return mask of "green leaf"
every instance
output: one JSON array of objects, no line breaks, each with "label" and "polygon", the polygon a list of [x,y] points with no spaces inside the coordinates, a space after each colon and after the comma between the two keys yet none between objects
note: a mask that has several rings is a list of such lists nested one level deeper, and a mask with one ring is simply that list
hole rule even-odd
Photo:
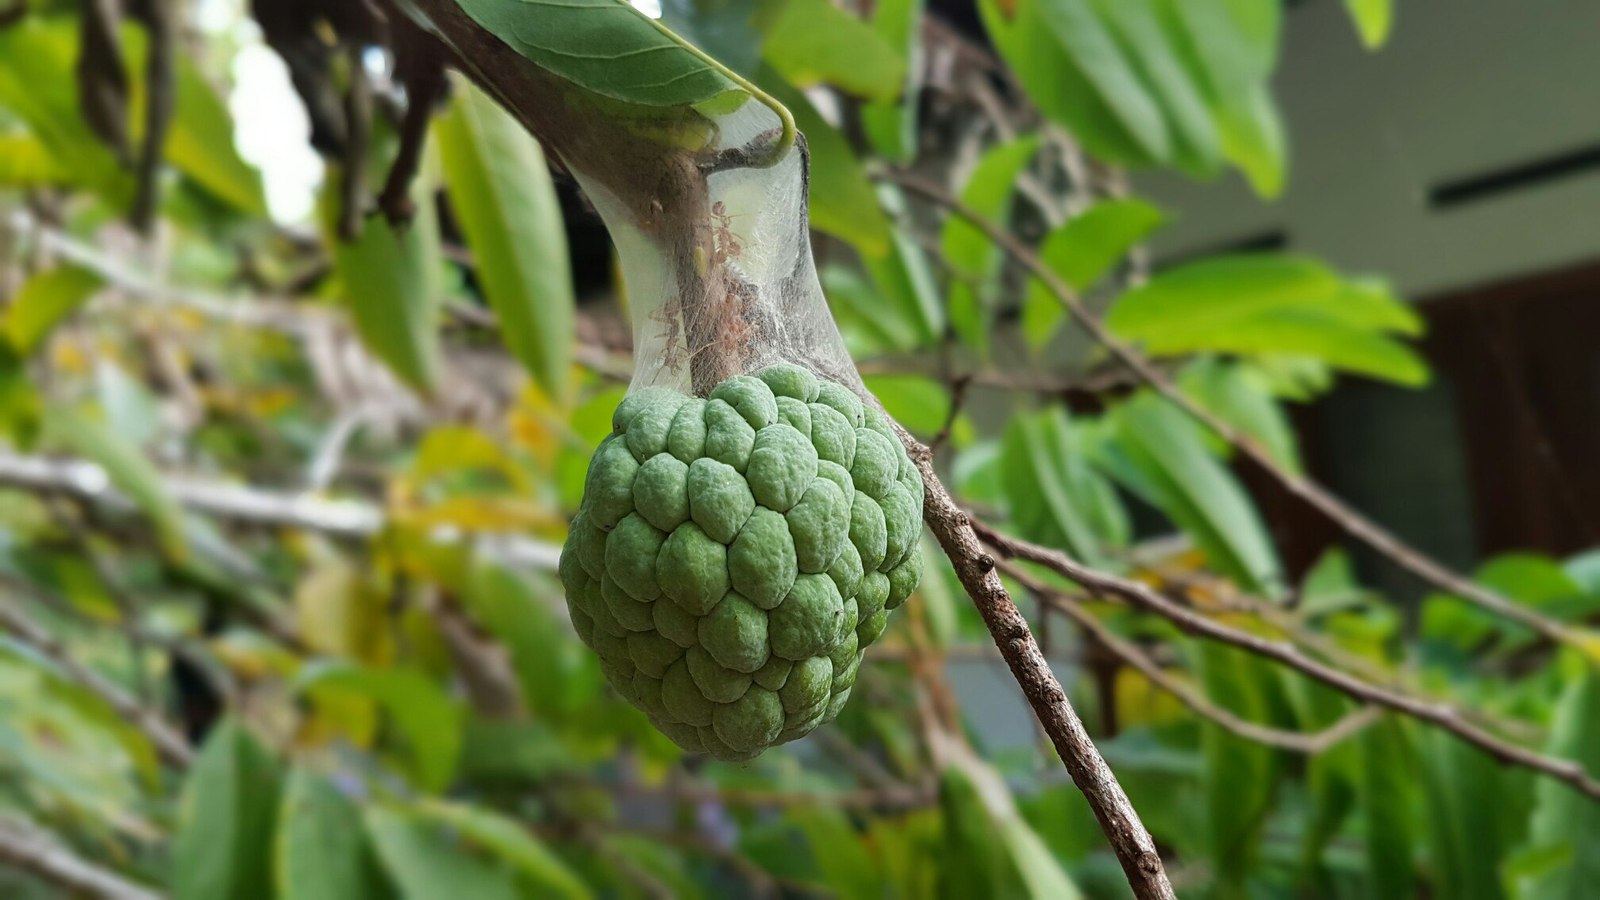
[{"label": "green leaf", "polygon": [[[1585,591],[1562,565],[1549,558],[1532,554],[1504,554],[1488,561],[1474,573],[1474,580],[1488,588],[1548,616],[1575,622],[1600,610],[1600,597]],[[1459,598],[1443,594],[1432,594],[1423,600],[1420,633],[1427,638],[1444,642],[1466,651],[1474,649],[1491,636],[1497,636],[1507,649],[1523,645],[1535,637],[1531,631],[1520,625],[1509,623]]]},{"label": "green leaf", "polygon": [[1360,804],[1365,813],[1367,854],[1371,896],[1385,900],[1415,897],[1415,879],[1412,860],[1412,821],[1410,797],[1416,787],[1413,754],[1400,723],[1390,717],[1368,728],[1357,739],[1361,750],[1362,776],[1359,789]]},{"label": "green leaf", "polygon": [[1310,356],[1344,369],[1408,385],[1425,383],[1428,373],[1425,363],[1411,349],[1391,338],[1392,333],[1413,334],[1421,327],[1418,317],[1379,285],[1366,280],[1343,280],[1314,260],[1283,254],[1244,254],[1207,259],[1166,272],[1120,297],[1105,322],[1122,339],[1140,343],[1147,353],[1160,356],[1210,351],[1260,355],[1287,354]]},{"label": "green leaf", "polygon": [[992,42],[1044,116],[1070,131],[1093,156],[1112,162],[1139,164],[1152,162],[1152,156],[1127,129],[1116,112],[1044,22],[1043,0],[979,0],[980,14]]},{"label": "green leaf", "polygon": [[1298,473],[1302,470],[1295,433],[1282,407],[1272,395],[1264,378],[1253,368],[1244,363],[1205,359],[1185,367],[1180,377],[1180,385],[1184,392],[1254,442],[1276,463],[1288,471]]},{"label": "green leaf", "polygon": [[297,678],[297,688],[307,692],[342,691],[370,698],[382,707],[406,743],[408,771],[419,785],[430,790],[439,790],[447,786],[453,776],[461,748],[463,711],[442,689],[420,672],[404,669],[383,670],[339,662],[319,662],[307,666]]},{"label": "green leaf", "polygon": [[679,40],[670,31],[621,0],[460,0],[461,9],[473,20],[540,67],[592,93],[634,106],[651,107],[695,106],[718,100],[729,94],[748,94],[713,64]]},{"label": "green leaf", "polygon": [[1003,446],[1002,473],[1012,520],[1028,538],[1063,549],[1094,568],[1114,567],[1105,552],[1106,547],[1126,544],[1129,529],[1126,514],[1111,485],[1088,465],[1083,432],[1058,408],[1035,415],[1015,415],[1006,431]]},{"label": "green leaf", "polygon": [[[1127,253],[1165,221],[1165,216],[1159,209],[1138,198],[1103,200],[1051,231],[1042,244],[1039,253],[1041,260],[1073,290],[1082,292],[1093,286]],[[1031,277],[1024,302],[1022,330],[1030,346],[1036,349],[1043,347],[1055,333],[1066,314],[1063,304],[1040,279]]]},{"label": "green leaf", "polygon": [[906,60],[876,29],[827,0],[786,0],[766,30],[763,50],[766,61],[792,85],[805,89],[823,83],[870,100],[888,101],[900,96],[906,76]]},{"label": "green leaf", "polygon": [[417,810],[422,816],[448,825],[464,838],[502,860],[518,873],[536,898],[558,897],[580,900],[591,897],[592,892],[565,863],[521,823],[491,810],[443,801],[430,800],[421,803]]},{"label": "green leaf", "polygon": [[183,529],[182,512],[165,487],[161,475],[140,450],[101,423],[70,408],[58,408],[48,416],[48,427],[52,436],[71,450],[103,467],[112,485],[128,496],[153,524],[164,552],[177,561],[184,561],[189,555]]},{"label": "green leaf", "polygon": [[[1202,749],[1206,762],[1204,774],[1210,851],[1219,882],[1230,890],[1219,891],[1220,897],[1241,894],[1238,887],[1255,865],[1267,816],[1271,808],[1276,769],[1272,749],[1229,734],[1219,726],[1208,723],[1202,727]],[[1276,670],[1236,648],[1201,642],[1197,647],[1199,676],[1206,694],[1220,705],[1249,721],[1268,722],[1270,709],[1268,680],[1278,677]]]},{"label": "green leaf", "polygon": [[1386,42],[1391,31],[1393,16],[1393,0],[1345,0],[1345,5],[1356,27],[1363,44],[1368,50],[1378,49]]},{"label": "green leaf", "polygon": [[1079,68],[1126,130],[1152,158],[1166,160],[1172,154],[1172,138],[1160,106],[1136,71],[1134,66],[1094,7],[1092,0],[1038,0],[1043,24],[1077,63]]},{"label": "green leaf", "polygon": [[1221,142],[1211,109],[1196,76],[1187,66],[1187,57],[1177,44],[1183,37],[1168,29],[1155,3],[1144,0],[1093,0],[1092,4],[1144,85],[1161,108],[1172,139],[1171,160],[1192,173],[1204,176],[1214,174],[1221,161]]},{"label": "green leaf", "polygon": [[424,394],[433,391],[439,375],[439,352],[436,326],[441,295],[440,252],[436,220],[430,203],[422,203],[414,220],[398,232],[382,217],[365,221],[360,234],[354,241],[336,240],[333,250],[334,264],[357,331],[365,345],[407,384]]},{"label": "green leaf", "polygon": [[[889,348],[901,350],[913,350],[929,346],[943,335],[945,328],[945,311],[943,299],[925,251],[911,232],[903,227],[893,227],[887,254],[877,257],[864,257],[862,263],[882,300],[871,312],[870,319],[891,333]],[[895,220],[904,217],[904,198],[894,185],[884,184],[877,188],[882,207]]]},{"label": "green leaf", "polygon": [[[951,399],[948,389],[941,383],[929,377],[916,375],[868,375],[863,379],[869,391],[877,397],[891,417],[924,440],[931,439],[944,425],[949,415]],[[953,442],[958,446],[965,445],[972,437],[971,423],[963,416],[957,416],[952,432]]]},{"label": "green leaf", "polygon": [[0,135],[0,185],[12,186],[51,185],[69,184],[73,180],[71,171],[60,163],[47,145],[37,138],[24,134]]},{"label": "green leaf", "polygon": [[553,398],[564,396],[574,331],[575,300],[565,231],[555,187],[539,144],[506,112],[464,78],[453,81],[454,97],[449,113],[435,122],[440,154],[452,207],[473,251],[484,294],[497,315],[505,343],[539,385]]},{"label": "green leaf", "polygon": [[471,854],[446,828],[415,813],[384,807],[371,807],[365,814],[366,827],[380,858],[404,900],[437,900],[450,897],[471,898],[475,900],[521,900],[513,874],[506,866],[481,859]]},{"label": "green leaf", "polygon": [[1262,84],[1222,101],[1216,110],[1224,153],[1244,174],[1258,195],[1269,200],[1281,194],[1287,178],[1288,156],[1287,135],[1281,114],[1271,95],[1270,86]]},{"label": "green leaf", "polygon": [[1198,425],[1166,400],[1145,392],[1113,410],[1118,440],[1105,456],[1115,477],[1166,514],[1172,521],[1195,539],[1212,564],[1251,590],[1275,597],[1285,587],[1282,572],[1267,531],[1247,494],[1230,472],[1210,453]]},{"label": "green leaf", "polygon": [[[163,150],[163,158],[212,196],[248,215],[263,216],[267,213],[260,173],[239,155],[234,143],[234,124],[224,103],[187,54],[179,53],[176,70],[175,111]],[[142,52],[137,57],[130,53],[130,66],[142,67]]]},{"label": "green leaf", "polygon": [[[897,100],[874,101],[863,105],[861,111],[862,128],[877,153],[886,159],[897,162],[909,162],[917,152],[917,129],[920,85],[918,81],[919,66],[908,63],[902,97]],[[923,0],[884,0],[873,5],[872,28],[907,61],[915,60],[920,52],[921,25],[924,8]]]},{"label": "green leaf", "polygon": [[273,898],[272,843],[278,805],[279,771],[267,752],[243,726],[231,718],[222,720],[212,731],[186,778],[172,848],[170,886],[175,900],[245,900]]},{"label": "green leaf", "polygon": [[323,776],[305,769],[296,769],[290,774],[284,796],[276,842],[276,876],[280,900],[376,900],[390,896],[372,848],[365,835],[360,811],[354,803]]},{"label": "green leaf", "polygon": [[1032,826],[1018,812],[1013,798],[999,774],[981,761],[962,752],[940,775],[940,803],[946,830],[941,875],[941,897],[1000,897],[1075,900],[1083,895]]},{"label": "green leaf", "polygon": [[474,569],[462,601],[475,620],[508,648],[525,704],[532,713],[558,722],[582,714],[601,692],[599,675],[584,647],[570,637],[543,596],[524,576],[495,566],[482,565]]},{"label": "green leaf", "polygon": [[[950,285],[949,314],[952,325],[965,341],[986,353],[988,344],[990,294],[1002,256],[987,235],[963,217],[952,213],[945,219],[941,233],[941,247],[945,259],[959,280]],[[1008,217],[1017,178],[1031,161],[1039,146],[1039,137],[1029,135],[989,148],[979,160],[962,189],[960,198],[973,211],[992,222],[1003,224]]]},{"label": "green leaf", "polygon": [[[1540,779],[1535,788],[1536,804],[1529,826],[1527,850],[1560,857],[1564,862],[1523,874],[1517,885],[1519,896],[1541,900],[1579,900],[1593,895],[1594,886],[1600,883],[1600,805],[1554,779]],[[1587,665],[1564,665],[1565,684],[1546,752],[1555,758],[1576,760],[1592,776],[1600,776],[1600,672]]]},{"label": "green leaf", "polygon": [[76,184],[92,187],[119,205],[132,197],[132,181],[107,148],[89,128],[79,110],[74,69],[77,56],[77,23],[74,17],[27,16],[0,31],[0,106],[25,123],[30,133],[51,152],[52,168]]},{"label": "green leaf", "polygon": [[[1498,870],[1508,848],[1505,838],[1512,832],[1509,823],[1525,819],[1524,812],[1510,795],[1511,773],[1491,757],[1453,736],[1438,730],[1428,730],[1421,737],[1427,815],[1422,826],[1427,836],[1431,860],[1433,895],[1468,900],[1501,900],[1505,895]],[[1387,769],[1385,788],[1404,794],[1408,789],[1403,757],[1392,754],[1372,762]],[[1394,888],[1388,896],[1411,897],[1410,880],[1408,871],[1406,877],[1389,879]],[[1403,828],[1407,821],[1403,819],[1388,829]],[[1387,821],[1396,810],[1383,810]],[[1398,837],[1379,835],[1392,843]],[[1397,869],[1403,859],[1395,858],[1393,864]],[[1369,828],[1374,826],[1369,812]]]},{"label": "green leaf", "polygon": [[71,314],[91,297],[104,283],[98,274],[74,264],[66,263],[37,274],[24,283],[11,300],[5,314],[5,328],[7,336],[18,353],[26,356],[34,352],[58,323]]},{"label": "green leaf", "polygon": [[790,110],[797,127],[805,136],[810,155],[810,225],[851,243],[866,257],[879,257],[888,251],[890,228],[872,185],[843,135],[821,117],[805,96],[768,70],[764,70],[760,79],[761,86]]}]

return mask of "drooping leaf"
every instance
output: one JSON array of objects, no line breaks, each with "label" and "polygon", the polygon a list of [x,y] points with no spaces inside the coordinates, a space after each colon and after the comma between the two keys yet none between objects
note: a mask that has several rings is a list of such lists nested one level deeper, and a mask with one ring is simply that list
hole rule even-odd
[{"label": "drooping leaf", "polygon": [[1356,27],[1364,46],[1371,51],[1380,48],[1387,40],[1391,30],[1394,11],[1393,0],[1345,0],[1345,5]]},{"label": "drooping leaf", "polygon": [[[1492,757],[1444,732],[1432,729],[1421,736],[1420,745],[1424,773],[1423,784],[1428,813],[1423,822],[1432,865],[1432,888],[1435,895],[1470,900],[1501,900],[1506,896],[1500,875],[1501,864],[1509,849],[1509,840],[1526,818],[1526,807],[1516,799],[1517,774],[1499,765]],[[1405,792],[1404,756],[1391,755],[1372,762],[1398,774],[1387,777],[1387,790]],[[1393,832],[1407,823],[1403,820],[1392,826],[1377,825],[1388,832],[1390,842],[1400,839]],[[1392,880],[1395,888],[1409,887],[1410,878]],[[1389,896],[1414,896],[1413,892],[1394,890]],[[1392,818],[1399,810],[1384,810],[1385,818]]]},{"label": "drooping leaf", "polygon": [[1410,349],[1390,336],[1414,334],[1421,328],[1418,317],[1379,285],[1367,281],[1342,279],[1316,261],[1283,254],[1245,254],[1208,259],[1165,272],[1120,297],[1106,319],[1107,325],[1122,339],[1138,342],[1151,355],[1170,355],[1206,351],[1246,354],[1295,354],[1314,357],[1340,368],[1407,385],[1422,384],[1427,378],[1426,364]]},{"label": "drooping leaf", "polygon": [[[1266,818],[1271,806],[1276,767],[1271,748],[1229,734],[1219,726],[1207,724],[1202,727],[1202,751],[1206,759],[1205,784],[1209,845],[1222,896],[1242,895],[1240,888],[1258,858]],[[1277,678],[1277,671],[1239,649],[1201,643],[1196,649],[1200,679],[1209,698],[1247,721],[1269,722],[1268,679]]]},{"label": "drooping leaf", "polygon": [[1186,66],[1188,59],[1177,44],[1183,37],[1167,28],[1153,0],[1092,0],[1092,4],[1130,66],[1162,111],[1171,139],[1170,159],[1185,170],[1203,176],[1215,173],[1221,161],[1221,141],[1215,120],[1195,73]]},{"label": "drooping leaf", "polygon": [[[179,53],[177,57],[175,88],[175,110],[163,151],[164,158],[210,195],[247,215],[262,216],[266,214],[266,204],[260,173],[240,156],[234,144],[234,124],[225,104],[187,54]],[[135,58],[131,61],[135,68],[142,68],[142,60]]]},{"label": "drooping leaf", "polygon": [[509,348],[536,382],[552,397],[563,397],[570,362],[575,302],[565,231],[555,187],[538,143],[505,110],[464,79],[455,79],[451,111],[435,123],[445,180],[456,215],[471,247],[484,294],[498,316],[500,331]]},{"label": "drooping leaf", "polygon": [[790,83],[802,89],[823,83],[871,100],[889,101],[900,95],[905,80],[906,62],[902,52],[870,25],[826,0],[785,0],[766,30],[763,50],[766,61]]},{"label": "drooping leaf", "polygon": [[546,595],[521,575],[497,566],[481,565],[473,571],[461,600],[474,619],[507,647],[521,688],[523,701],[531,712],[556,722],[582,713],[602,690],[598,673],[581,645],[573,641],[555,617],[564,614],[552,611]]},{"label": "drooping leaf", "polygon": [[1004,437],[1002,471],[1012,519],[1026,537],[1067,550],[1076,558],[1100,569],[1112,566],[1105,549],[1125,542],[1129,529],[1124,510],[1107,480],[1089,466],[1084,449],[1084,435],[1060,409],[1055,409],[1035,415],[1014,416]]},{"label": "drooping leaf", "polygon": [[[953,214],[946,218],[941,231],[940,243],[945,259],[958,279],[949,288],[949,317],[956,331],[967,342],[986,354],[988,345],[991,283],[1002,258],[998,249],[980,229],[960,215]],[[1029,134],[990,148],[977,163],[961,189],[961,199],[973,211],[992,222],[1003,223],[1007,218],[1018,177],[1030,162],[1039,146],[1039,137]]]},{"label": "drooping leaf", "polygon": [[[1040,259],[1073,290],[1081,292],[1091,287],[1137,244],[1163,223],[1165,217],[1159,209],[1137,198],[1103,200],[1051,231],[1039,249]],[[1045,345],[1055,333],[1066,314],[1063,304],[1040,279],[1031,278],[1023,306],[1022,330],[1029,344],[1036,349]]]},{"label": "drooping leaf", "polygon": [[1415,765],[1412,751],[1401,723],[1391,718],[1368,728],[1358,739],[1361,750],[1362,776],[1359,793],[1366,824],[1366,847],[1372,896],[1386,900],[1401,900],[1415,896],[1415,877],[1412,856],[1414,841],[1411,796],[1415,789]]},{"label": "drooping leaf", "polygon": [[397,230],[381,217],[364,221],[360,235],[352,241],[337,240],[333,249],[334,265],[357,330],[364,344],[408,385],[423,393],[431,392],[437,383],[439,366],[437,319],[441,301],[440,252],[436,220],[430,204],[422,203],[418,214],[408,226]]},{"label": "drooping leaf", "polygon": [[447,897],[469,897],[475,900],[522,900],[512,870],[502,863],[483,859],[472,853],[445,827],[414,812],[378,806],[367,809],[365,816],[366,827],[384,866],[403,900],[436,900]]},{"label": "drooping leaf", "polygon": [[[1542,866],[1526,866],[1517,879],[1518,897],[1542,900],[1577,900],[1591,895],[1596,884],[1600,884],[1600,805],[1556,780],[1547,778],[1539,781],[1535,789],[1536,802],[1523,855],[1546,861]],[[1563,667],[1566,683],[1546,750],[1552,757],[1577,760],[1591,776],[1600,775],[1600,676],[1591,665],[1570,664]]]},{"label": "drooping leaf", "polygon": [[1257,511],[1234,476],[1210,453],[1198,425],[1166,401],[1146,392],[1121,405],[1113,412],[1118,440],[1100,455],[1116,478],[1158,508],[1195,539],[1212,565],[1253,591],[1275,596],[1285,587],[1276,552]]},{"label": "drooping leaf", "polygon": [[940,805],[944,814],[945,836],[940,897],[1013,897],[1031,900],[1076,900],[1083,895],[1029,823],[1018,812],[1006,784],[993,769],[971,755],[961,752],[940,775]]},{"label": "drooping leaf", "polygon": [[1093,0],[1038,0],[1043,24],[1077,63],[1086,78],[1105,100],[1113,114],[1151,157],[1164,160],[1172,157],[1172,137],[1158,101],[1152,94],[1096,9]]},{"label": "drooping leaf", "polygon": [[1106,160],[1134,164],[1148,163],[1155,158],[1125,126],[1117,113],[1046,24],[1043,0],[979,0],[979,9],[985,28],[996,48],[1044,115],[1069,130],[1091,154]]},{"label": "drooping leaf", "polygon": [[359,808],[327,778],[306,769],[295,769],[289,776],[278,821],[275,870],[278,895],[282,900],[380,900],[390,894],[364,830]]},{"label": "drooping leaf", "polygon": [[14,295],[5,313],[5,332],[17,353],[26,356],[38,349],[53,328],[93,296],[104,282],[97,273],[73,264],[62,264],[33,276]]},{"label": "drooping leaf", "polygon": [[163,550],[175,560],[182,561],[188,557],[188,546],[184,534],[181,510],[167,490],[160,473],[138,448],[98,421],[72,409],[54,409],[48,419],[48,427],[54,438],[77,454],[102,466],[112,485],[129,497],[150,520],[155,528]]},{"label": "drooping leaf", "polygon": [[631,105],[647,107],[697,106],[731,95],[749,95],[709,61],[676,38],[670,31],[621,0],[461,0],[460,6],[468,16],[530,61],[587,91]]},{"label": "drooping leaf", "polygon": [[337,662],[316,663],[303,670],[296,681],[299,689],[315,693],[325,691],[344,692],[370,698],[380,705],[405,741],[405,761],[410,774],[421,787],[434,790],[442,789],[453,776],[461,747],[462,709],[439,686],[418,671],[406,669],[378,669]]},{"label": "drooping leaf", "polygon": [[279,771],[265,749],[239,722],[226,718],[213,729],[186,778],[172,850],[170,884],[174,900],[213,900],[225,898],[270,900],[273,896],[272,847],[278,805]]},{"label": "drooping leaf", "polygon": [[899,99],[880,100],[867,103],[861,109],[862,128],[876,151],[885,158],[898,162],[910,161],[916,154],[919,97],[919,67],[915,62],[920,51],[920,39],[924,0],[885,0],[874,5],[871,22],[875,31],[908,62],[903,94]]},{"label": "drooping leaf", "polygon": [[122,203],[132,196],[132,180],[118,164],[111,152],[92,132],[79,110],[73,67],[77,58],[77,25],[74,19],[63,17],[27,16],[0,31],[0,107],[12,113],[51,154],[53,171],[72,183],[92,188],[115,203]]},{"label": "drooping leaf", "polygon": [[592,893],[566,863],[530,832],[524,824],[488,809],[441,801],[427,801],[417,808],[421,816],[446,824],[460,833],[463,837],[504,861],[515,871],[531,896],[564,898],[579,900],[591,897]]},{"label": "drooping leaf", "polygon": [[1254,369],[1243,363],[1204,359],[1185,368],[1180,377],[1180,386],[1187,394],[1260,447],[1278,465],[1291,472],[1300,472],[1301,465],[1295,433],[1283,408],[1270,392],[1267,385]]},{"label": "drooping leaf", "polygon": [[[882,300],[872,312],[871,318],[893,332],[891,349],[913,350],[930,345],[945,332],[945,306],[926,253],[912,234],[902,227],[895,227],[891,232],[888,253],[878,257],[865,257],[862,262]],[[877,189],[883,209],[896,219],[901,218],[904,199],[893,185],[883,184]]]}]

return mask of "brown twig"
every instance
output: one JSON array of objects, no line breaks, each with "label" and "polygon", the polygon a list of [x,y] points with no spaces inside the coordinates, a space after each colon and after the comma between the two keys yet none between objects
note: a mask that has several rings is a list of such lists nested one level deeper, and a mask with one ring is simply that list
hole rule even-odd
[{"label": "brown twig", "polygon": [[0,865],[25,871],[42,880],[63,889],[74,897],[97,898],[101,900],[160,900],[161,894],[129,881],[78,856],[51,836],[15,820],[0,821]]},{"label": "brown twig", "polygon": [[924,519],[951,562],[1026,697],[1076,785],[1084,793],[1137,898],[1175,898],[1154,843],[1117,780],[1098,751],[1044,657],[1025,620],[1001,582],[993,557],[984,551],[967,515],[957,505],[933,470],[931,452],[897,424],[896,429],[925,483]]},{"label": "brown twig", "polygon": [[1378,706],[1363,706],[1316,733],[1307,733],[1266,726],[1242,718],[1214,702],[1202,692],[1170,674],[1135,644],[1118,635],[1082,606],[1079,598],[1053,589],[1015,564],[1001,561],[999,565],[1004,572],[1037,596],[1051,608],[1069,617],[1117,658],[1140,672],[1155,686],[1172,695],[1191,711],[1241,738],[1277,748],[1308,755],[1321,753],[1376,721],[1379,713]]},{"label": "brown twig", "polygon": [[355,241],[360,235],[366,210],[366,166],[373,108],[371,84],[364,65],[361,45],[355,41],[348,46],[349,84],[344,102],[347,136],[343,151],[343,164],[339,218],[339,235],[344,241]]},{"label": "brown twig", "polygon": [[177,18],[173,0],[149,0],[147,25],[150,37],[146,66],[146,92],[145,127],[137,170],[137,189],[130,217],[134,228],[142,234],[149,235],[154,226],[160,200],[160,171],[164,148],[176,104],[176,48]]},{"label": "brown twig", "polygon": [[971,524],[984,542],[1006,557],[1039,564],[1075,582],[1094,596],[1119,597],[1137,608],[1163,617],[1186,633],[1228,644],[1274,661],[1364,703],[1383,706],[1438,727],[1479,748],[1501,762],[1521,766],[1562,781],[1590,797],[1600,801],[1600,783],[1575,761],[1552,758],[1502,739],[1468,722],[1454,705],[1414,697],[1369,683],[1307,656],[1292,644],[1267,638],[1229,626],[1194,612],[1146,585],[1094,570],[1057,551],[1003,535],[976,519]]},{"label": "brown twig", "polygon": [[193,760],[193,749],[179,730],[154,711],[142,705],[119,686],[71,656],[63,645],[51,632],[34,621],[12,602],[0,602],[0,627],[50,660],[67,679],[95,695],[146,736],[162,759],[177,768],[186,768]]},{"label": "brown twig", "polygon": [[877,175],[966,219],[1037,279],[1058,299],[1089,335],[1155,391],[1233,447],[1292,494],[1303,499],[1348,534],[1425,581],[1509,621],[1519,624],[1547,639],[1587,650],[1580,636],[1566,624],[1553,620],[1449,569],[1358,512],[1317,483],[1282,468],[1251,439],[1185,395],[1175,383],[1134,348],[1115,337],[1098,318],[1085,307],[1075,292],[1026,244],[940,186],[917,175],[884,170]]},{"label": "brown twig", "polygon": [[403,18],[394,18],[391,31],[397,77],[406,88],[406,107],[399,134],[400,145],[377,200],[377,206],[392,226],[398,228],[409,223],[416,213],[410,190],[421,160],[426,141],[428,124],[435,106],[445,89],[444,52],[437,40]]}]

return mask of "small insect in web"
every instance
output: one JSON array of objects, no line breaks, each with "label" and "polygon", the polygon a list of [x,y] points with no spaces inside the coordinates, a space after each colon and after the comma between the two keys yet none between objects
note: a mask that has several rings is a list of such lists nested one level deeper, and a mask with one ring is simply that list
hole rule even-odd
[{"label": "small insect in web", "polygon": [[717,222],[713,232],[713,263],[719,265],[741,254],[742,248],[737,235],[731,229],[732,221],[736,216],[728,213],[724,202],[719,200],[713,203],[710,216]]}]

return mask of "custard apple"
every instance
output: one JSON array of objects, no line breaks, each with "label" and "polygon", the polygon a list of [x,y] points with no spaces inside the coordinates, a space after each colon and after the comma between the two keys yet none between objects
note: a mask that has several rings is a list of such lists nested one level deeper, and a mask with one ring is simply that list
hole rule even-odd
[{"label": "custard apple", "polygon": [[885,418],[848,389],[794,365],[774,365],[755,374],[729,377],[701,400],[659,387],[635,391],[618,404],[610,434],[591,458],[582,503],[561,556],[560,570],[575,631],[597,653],[611,687],[647,713],[657,728],[686,750],[738,761],[804,735],[837,716],[850,694],[864,650],[883,633],[887,615],[914,591],[921,577],[919,537],[924,483]]}]

